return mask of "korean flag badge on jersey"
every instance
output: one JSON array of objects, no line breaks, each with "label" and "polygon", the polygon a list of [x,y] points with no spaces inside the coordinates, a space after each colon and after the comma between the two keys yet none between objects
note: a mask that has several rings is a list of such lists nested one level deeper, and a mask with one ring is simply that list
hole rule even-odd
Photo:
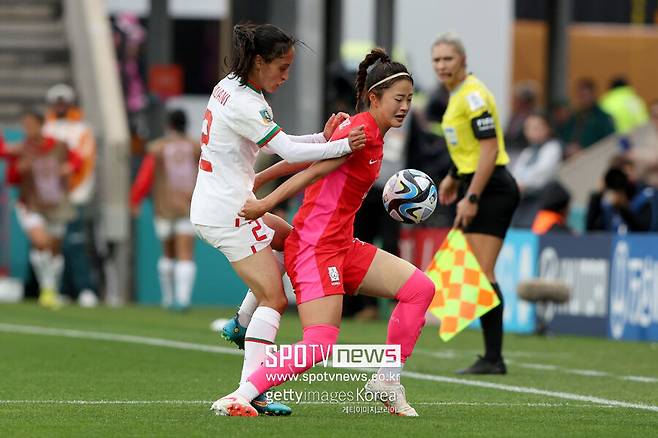
[{"label": "korean flag badge on jersey", "polygon": [[259,113],[262,119],[262,123],[266,125],[270,125],[273,121],[273,116],[269,109],[268,108],[264,108],[259,111]]}]

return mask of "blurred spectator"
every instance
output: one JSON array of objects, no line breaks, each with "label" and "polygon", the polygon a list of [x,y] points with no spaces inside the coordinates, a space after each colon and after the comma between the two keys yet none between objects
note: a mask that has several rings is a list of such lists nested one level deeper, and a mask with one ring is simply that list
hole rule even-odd
[{"label": "blurred spectator", "polygon": [[44,135],[62,142],[81,158],[81,165],[69,178],[69,199],[77,212],[67,227],[62,250],[66,260],[62,290],[73,298],[77,298],[80,305],[91,308],[97,304],[98,279],[90,260],[95,258],[92,209],[90,205],[94,195],[96,156],[96,143],[92,129],[84,122],[82,112],[75,104],[76,96],[72,88],[65,84],[57,84],[49,89],[46,95],[46,100],[49,108],[43,130]]},{"label": "blurred spectator", "polygon": [[61,244],[65,231],[67,221],[73,217],[74,213],[67,195],[68,186],[67,178],[81,166],[81,158],[63,143],[51,138],[44,137],[42,133],[43,117],[37,113],[31,112],[24,115],[22,122],[25,135],[25,142],[10,154],[14,156],[10,174],[13,182],[20,186],[20,194],[16,208],[19,223],[31,242],[29,258],[39,285],[39,304],[45,307],[56,308],[61,305],[59,293],[60,279],[64,266],[64,259],[61,254]]},{"label": "blurred spectator", "polygon": [[562,158],[562,146],[558,140],[553,137],[548,118],[544,113],[535,112],[528,115],[524,124],[524,134],[529,144],[521,153],[512,168],[512,174],[515,178],[521,193],[521,201],[515,213],[512,223],[514,227],[525,228],[530,228],[537,212],[541,205],[541,197],[548,183],[556,177]]},{"label": "blurred spectator", "polygon": [[653,196],[651,199],[651,222],[650,226],[649,231],[654,232],[658,232],[658,161],[648,167],[645,172],[645,177],[644,179],[648,187],[650,187],[653,191]]},{"label": "blurred spectator", "polygon": [[573,231],[568,227],[567,222],[571,197],[569,193],[563,185],[556,181],[553,181],[546,186],[541,198],[540,209],[537,213],[532,224],[532,231],[536,234],[541,235],[549,233],[564,233],[573,234]]},{"label": "blurred spectator", "polygon": [[627,232],[641,232],[650,230],[652,215],[652,201],[655,194],[651,187],[639,190],[630,180],[627,174],[621,169],[617,167],[610,167],[606,172],[604,178],[604,187],[602,192],[592,194],[590,198],[587,215],[587,231],[608,231],[623,235]]},{"label": "blurred spectator", "polygon": [[599,102],[602,109],[607,113],[611,115],[614,121],[616,132],[620,134],[627,134],[635,128],[644,124],[649,120],[647,107],[642,98],[638,96],[633,88],[628,83],[624,77],[618,77],[612,80],[609,90],[601,97]]},{"label": "blurred spectator", "polygon": [[557,138],[562,139],[566,137],[569,124],[573,114],[572,110],[567,100],[559,100],[551,105],[550,117],[553,130]]},{"label": "blurred spectator", "polygon": [[561,129],[562,139],[566,146],[565,153],[565,157],[568,158],[615,132],[614,123],[610,115],[603,111],[597,102],[596,86],[593,80],[589,78],[583,78],[577,81],[576,88],[576,112]]},{"label": "blurred spectator", "polygon": [[114,41],[117,53],[119,70],[131,134],[142,139],[148,138],[147,120],[144,111],[147,105],[147,98],[146,89],[143,78],[144,76],[140,62],[142,48],[145,41],[145,31],[136,15],[127,12],[119,15],[115,20],[114,33]]},{"label": "blurred spectator", "polygon": [[200,156],[201,152],[199,142],[185,137],[187,118],[182,110],[173,110],[169,115],[166,135],[149,144],[148,153],[143,161],[131,190],[130,200],[133,214],[137,215],[141,202],[153,187],[156,233],[162,244],[162,255],[158,262],[158,271],[162,296],[162,307],[183,310],[189,306],[196,274],[196,265],[194,261],[194,229],[190,220],[190,204],[198,170]]},{"label": "blurred spectator", "polygon": [[537,100],[537,84],[533,81],[523,81],[518,83],[514,86],[512,106],[512,113],[508,124],[505,130],[505,145],[512,164],[528,144],[528,140],[524,134],[524,125],[526,118],[536,110]]},{"label": "blurred spectator", "polygon": [[654,100],[650,105],[649,109],[650,113],[650,119],[652,123],[653,124],[657,134],[658,134],[658,100]]}]

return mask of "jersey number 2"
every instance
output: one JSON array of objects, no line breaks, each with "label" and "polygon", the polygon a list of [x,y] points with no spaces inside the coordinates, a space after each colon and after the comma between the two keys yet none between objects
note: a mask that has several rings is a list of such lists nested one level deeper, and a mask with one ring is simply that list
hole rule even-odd
[{"label": "jersey number 2", "polygon": [[252,232],[256,240],[257,241],[261,241],[266,239],[268,235],[260,235],[257,233],[261,230],[262,226],[257,219],[257,220],[254,221],[250,221],[249,224],[255,223],[256,225],[252,228]]},{"label": "jersey number 2", "polygon": [[212,113],[208,108],[205,112],[202,126],[201,139],[201,145],[204,146],[208,144],[210,131],[213,118]]}]

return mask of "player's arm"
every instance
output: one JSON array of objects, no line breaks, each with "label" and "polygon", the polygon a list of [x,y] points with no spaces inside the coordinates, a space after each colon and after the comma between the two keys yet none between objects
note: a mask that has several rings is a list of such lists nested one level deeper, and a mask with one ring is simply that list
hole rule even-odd
[{"label": "player's arm", "polygon": [[492,102],[487,102],[479,92],[475,91],[467,95],[468,104],[471,111],[469,115],[472,131],[480,146],[480,155],[475,173],[467,192],[469,194],[481,195],[494,170],[498,153],[497,128],[491,107]]},{"label": "player's arm", "polygon": [[267,196],[261,200],[253,199],[248,199],[238,215],[249,220],[257,219],[285,200],[291,197],[309,185],[336,169],[347,160],[347,156],[329,160],[319,161],[314,163],[306,169],[296,174],[289,179]]},{"label": "player's arm", "polygon": [[365,133],[363,125],[352,129],[348,138],[324,143],[295,143],[282,131],[277,127],[279,130],[263,144],[259,144],[265,152],[272,152],[277,154],[290,163],[295,163],[322,160],[340,157],[362,148],[365,146]]},{"label": "player's arm", "polygon": [[[454,227],[467,227],[477,214],[478,208],[477,199],[482,193],[494,170],[498,154],[498,145],[495,120],[489,107],[490,103],[486,102],[479,92],[475,91],[466,96],[468,106],[470,110],[468,114],[475,139],[479,142],[480,153],[475,173],[464,198],[457,205],[456,216],[454,222]],[[476,196],[476,202],[471,201],[472,194]]]},{"label": "player's arm", "polygon": [[130,205],[135,213],[143,200],[150,191],[154,177],[155,167],[155,157],[151,152],[144,157],[136,178],[131,188],[130,195]]},{"label": "player's arm", "polygon": [[255,191],[265,184],[276,179],[296,173],[309,167],[313,162],[288,163],[287,161],[281,161],[273,165],[256,174],[253,190]]}]

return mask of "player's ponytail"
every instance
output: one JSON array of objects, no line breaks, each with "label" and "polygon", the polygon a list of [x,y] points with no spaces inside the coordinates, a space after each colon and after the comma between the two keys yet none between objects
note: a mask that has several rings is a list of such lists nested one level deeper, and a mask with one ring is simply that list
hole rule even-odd
[{"label": "player's ponytail", "polygon": [[[357,103],[356,104],[356,111],[359,112],[364,107],[369,107],[370,103],[367,95],[371,91],[380,97],[384,89],[388,88],[399,80],[404,79],[410,80],[413,85],[413,79],[403,64],[392,61],[384,49],[378,47],[371,50],[359,65],[355,83]],[[391,80],[387,80],[390,76]]]},{"label": "player's ponytail", "polygon": [[227,63],[230,69],[230,73],[238,77],[242,85],[246,85],[249,73],[253,65],[256,55],[259,55],[268,63],[279,57],[284,56],[288,51],[292,47],[297,43],[296,39],[286,33],[278,27],[271,24],[262,24],[260,25],[249,23],[235,25],[233,28],[232,43],[232,53],[230,59]]}]

